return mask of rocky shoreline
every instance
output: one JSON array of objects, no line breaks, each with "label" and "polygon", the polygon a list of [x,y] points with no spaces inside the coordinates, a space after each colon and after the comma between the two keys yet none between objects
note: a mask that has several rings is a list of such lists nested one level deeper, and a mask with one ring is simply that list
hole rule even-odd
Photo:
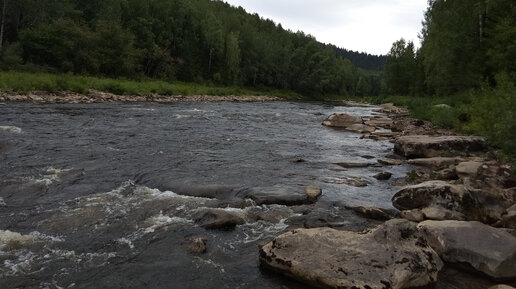
[{"label": "rocky shoreline", "polygon": [[[393,206],[399,210],[399,215],[378,226],[359,233],[337,230],[329,228],[299,229],[280,235],[260,249],[260,259],[262,266],[309,284],[325,288],[408,288],[425,286],[436,282],[444,264],[472,272],[486,281],[482,288],[488,288],[492,285],[506,283],[493,288],[514,288],[516,279],[516,186],[510,166],[500,163],[487,152],[485,142],[481,137],[456,135],[451,131],[439,129],[427,122],[408,118],[407,111],[386,103],[373,117],[367,118],[339,113],[331,115],[324,121],[323,125],[363,134],[363,138],[379,140],[389,140],[394,143],[394,151],[403,161],[419,167],[396,184],[403,186],[392,198]],[[381,208],[361,208],[357,212],[373,218]],[[387,170],[377,179],[386,181],[390,176]],[[400,160],[385,160],[391,165],[400,165]],[[389,218],[388,213],[381,217]],[[338,164],[344,166],[357,164]]]},{"label": "rocky shoreline", "polygon": [[203,95],[174,95],[170,96],[153,94],[154,95],[120,95],[104,92],[94,90],[90,90],[88,94],[81,94],[67,91],[51,93],[42,91],[35,91],[25,94],[10,93],[0,92],[0,103],[5,102],[24,102],[45,104],[62,103],[74,104],[81,103],[100,103],[119,102],[130,103],[143,102],[166,103],[189,102],[252,102],[275,101],[281,100],[280,98],[267,96],[239,96],[235,95],[225,96]]}]

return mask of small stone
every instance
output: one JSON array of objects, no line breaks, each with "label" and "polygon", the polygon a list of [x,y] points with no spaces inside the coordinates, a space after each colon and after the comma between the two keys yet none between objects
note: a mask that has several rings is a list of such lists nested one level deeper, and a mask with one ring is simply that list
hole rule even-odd
[{"label": "small stone", "polygon": [[207,238],[203,237],[194,237],[189,240],[190,242],[188,246],[188,248],[191,253],[198,254],[202,254],[206,253],[207,249],[206,244],[208,240]]},{"label": "small stone", "polygon": [[376,178],[378,180],[388,180],[392,177],[392,173],[388,172],[381,172],[377,174],[373,177]]},{"label": "small stone", "polygon": [[388,212],[384,209],[383,209],[376,207],[366,207],[360,206],[356,207],[345,207],[355,212],[360,215],[370,219],[379,220],[388,220],[392,219]]},{"label": "small stone", "polygon": [[305,188],[306,196],[307,194],[308,199],[314,201],[321,196],[322,192],[322,189],[318,187],[313,186],[309,186]]}]

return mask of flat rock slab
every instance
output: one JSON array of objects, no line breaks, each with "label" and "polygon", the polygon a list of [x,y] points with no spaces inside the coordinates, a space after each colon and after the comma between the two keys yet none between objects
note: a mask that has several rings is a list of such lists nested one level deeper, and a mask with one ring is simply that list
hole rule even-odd
[{"label": "flat rock slab", "polygon": [[497,279],[511,279],[516,278],[516,238],[505,231],[477,222],[447,221],[424,221],[417,226],[425,236],[429,244],[441,257],[444,261],[452,263],[464,263],[469,265],[473,268],[490,276]]},{"label": "flat rock slab", "polygon": [[375,289],[388,288],[397,289],[423,286],[436,281],[437,275],[443,265],[438,255],[425,242],[416,228],[415,224],[405,220],[398,219],[388,221],[384,224],[364,233],[341,231],[328,228],[306,229],[295,230],[281,235],[260,249],[260,262],[264,266],[312,285],[328,288],[368,288]]},{"label": "flat rock slab", "polygon": [[463,158],[453,157],[435,157],[431,158],[425,158],[411,159],[407,161],[409,164],[416,165],[433,169],[437,170],[438,169],[443,169],[447,168],[451,165],[456,165],[464,160]]},{"label": "flat rock slab", "polygon": [[394,151],[399,154],[407,158],[435,157],[438,156],[454,156],[458,153],[465,153],[481,151],[485,149],[485,141],[482,137],[472,136],[439,136],[417,135],[411,135],[409,136],[401,136],[395,140],[395,144]]},{"label": "flat rock slab", "polygon": [[297,205],[310,204],[316,202],[322,192],[320,188],[311,186],[305,187],[288,187],[275,186],[269,187],[254,188],[240,192],[237,197],[244,198],[248,198],[254,201],[256,205],[269,205],[274,204],[290,206]]}]

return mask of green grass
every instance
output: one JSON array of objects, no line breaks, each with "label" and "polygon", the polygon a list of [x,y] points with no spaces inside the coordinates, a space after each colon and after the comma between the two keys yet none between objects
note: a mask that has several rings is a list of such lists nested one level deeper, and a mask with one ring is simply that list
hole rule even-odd
[{"label": "green grass", "polygon": [[139,81],[124,79],[103,78],[68,74],[34,73],[10,71],[0,71],[0,91],[24,94],[33,91],[45,91],[49,92],[68,91],[84,94],[87,94],[89,90],[95,90],[112,93],[120,95],[149,95],[153,94],[162,95],[213,95],[217,96],[238,95],[248,95],[271,96],[279,97],[285,99],[301,99],[302,95],[289,91],[285,91],[270,89],[253,89],[230,86],[219,86],[204,84],[177,82],[170,82],[155,80],[145,80]]}]

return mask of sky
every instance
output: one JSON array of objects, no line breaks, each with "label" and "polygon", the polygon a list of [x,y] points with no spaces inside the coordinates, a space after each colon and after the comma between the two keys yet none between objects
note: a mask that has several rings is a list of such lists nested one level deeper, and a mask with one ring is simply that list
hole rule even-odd
[{"label": "sky", "polygon": [[315,37],[319,42],[330,43],[342,48],[379,55],[388,53],[393,43],[403,37],[407,41],[412,40],[418,48],[419,40],[418,35],[421,30],[421,24],[427,5],[427,0],[223,0],[234,6],[242,6],[248,13],[257,13],[264,18],[272,19],[275,23],[281,23],[282,27],[294,31],[302,31]]}]

